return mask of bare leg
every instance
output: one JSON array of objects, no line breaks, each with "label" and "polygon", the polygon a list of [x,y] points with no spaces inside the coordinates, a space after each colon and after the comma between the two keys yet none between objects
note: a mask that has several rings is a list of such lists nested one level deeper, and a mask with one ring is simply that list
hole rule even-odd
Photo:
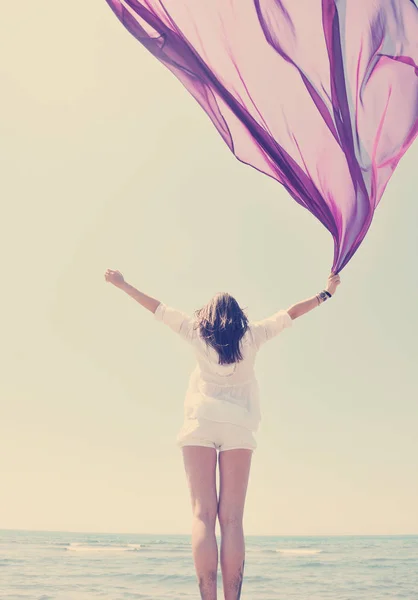
[{"label": "bare leg", "polygon": [[184,446],[183,451],[183,458],[190,491],[193,515],[192,536],[192,547],[194,562],[202,600],[217,600],[217,593],[218,550],[215,532],[217,509],[216,476],[217,455],[214,448],[194,446]]},{"label": "bare leg", "polygon": [[252,450],[239,449],[220,452],[219,456],[220,476],[220,490],[218,514],[221,531],[221,565],[225,600],[239,600],[241,595],[245,558],[245,545],[243,527],[243,517],[246,493],[247,489],[252,455]]}]

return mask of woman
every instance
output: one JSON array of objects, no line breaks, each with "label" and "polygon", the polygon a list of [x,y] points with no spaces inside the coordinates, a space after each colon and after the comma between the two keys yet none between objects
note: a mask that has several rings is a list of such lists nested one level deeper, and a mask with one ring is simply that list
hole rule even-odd
[{"label": "woman", "polygon": [[[252,454],[256,447],[255,435],[261,419],[257,381],[254,372],[255,357],[260,347],[292,324],[293,320],[309,312],[332,296],[340,282],[339,275],[329,275],[327,289],[311,298],[290,307],[287,311],[281,310],[269,318],[251,323],[234,298],[224,292],[214,296],[206,306],[196,312],[193,318],[146,295],[127,283],[119,271],[108,270],[105,275],[106,280],[127,293],[190,344],[196,354],[197,366],[191,376],[184,405],[184,424],[177,438],[178,444],[182,451],[190,491],[193,514],[192,539],[192,550],[202,600],[217,600],[218,551],[215,533],[216,518],[218,517],[221,531],[220,559],[225,600],[239,600],[243,581],[245,550],[243,527],[243,514]],[[219,453],[220,487],[218,500],[216,486],[217,449]]]}]

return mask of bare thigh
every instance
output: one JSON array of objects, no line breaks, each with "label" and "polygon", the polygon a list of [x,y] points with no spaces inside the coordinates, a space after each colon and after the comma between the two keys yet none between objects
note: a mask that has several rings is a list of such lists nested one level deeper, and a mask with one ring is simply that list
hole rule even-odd
[{"label": "bare thigh", "polygon": [[243,517],[245,501],[249,478],[252,456],[252,451],[244,448],[225,451],[219,453],[220,484],[218,514],[219,520],[221,527],[230,523],[240,523]]},{"label": "bare thigh", "polygon": [[186,446],[182,448],[184,465],[188,482],[193,513],[196,516],[216,522],[217,506],[216,474],[217,458],[216,450],[213,448],[198,446]]}]

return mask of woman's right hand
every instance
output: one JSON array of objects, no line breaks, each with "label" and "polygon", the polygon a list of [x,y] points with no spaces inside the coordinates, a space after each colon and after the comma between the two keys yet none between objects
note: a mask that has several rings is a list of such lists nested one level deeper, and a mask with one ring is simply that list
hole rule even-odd
[{"label": "woman's right hand", "polygon": [[111,283],[117,287],[120,287],[125,283],[123,275],[118,271],[108,269],[105,274],[105,277],[106,281]]},{"label": "woman's right hand", "polygon": [[326,290],[332,295],[334,295],[336,291],[338,285],[341,283],[339,274],[333,274],[331,273],[328,279]]}]

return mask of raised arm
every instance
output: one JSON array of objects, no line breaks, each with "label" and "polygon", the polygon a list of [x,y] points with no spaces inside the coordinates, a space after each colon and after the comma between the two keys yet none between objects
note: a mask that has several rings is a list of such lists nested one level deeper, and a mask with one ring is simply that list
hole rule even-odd
[{"label": "raised arm", "polygon": [[330,297],[334,295],[337,287],[340,283],[340,276],[331,274],[328,279],[326,290],[313,297],[298,303],[290,307],[287,312],[293,320],[309,312]]},{"label": "raised arm", "polygon": [[196,332],[193,319],[188,315],[155,299],[141,292],[126,282],[122,274],[118,271],[107,270],[105,274],[105,279],[120,289],[124,291],[145,308],[154,314],[154,318],[158,321],[163,323],[188,342],[192,342],[195,338]]},{"label": "raised arm", "polygon": [[123,275],[119,271],[115,271],[108,269],[105,274],[106,281],[111,283],[120,289],[124,291],[135,300],[145,308],[155,314],[157,309],[161,302],[145,294],[129,284],[125,281]]}]

